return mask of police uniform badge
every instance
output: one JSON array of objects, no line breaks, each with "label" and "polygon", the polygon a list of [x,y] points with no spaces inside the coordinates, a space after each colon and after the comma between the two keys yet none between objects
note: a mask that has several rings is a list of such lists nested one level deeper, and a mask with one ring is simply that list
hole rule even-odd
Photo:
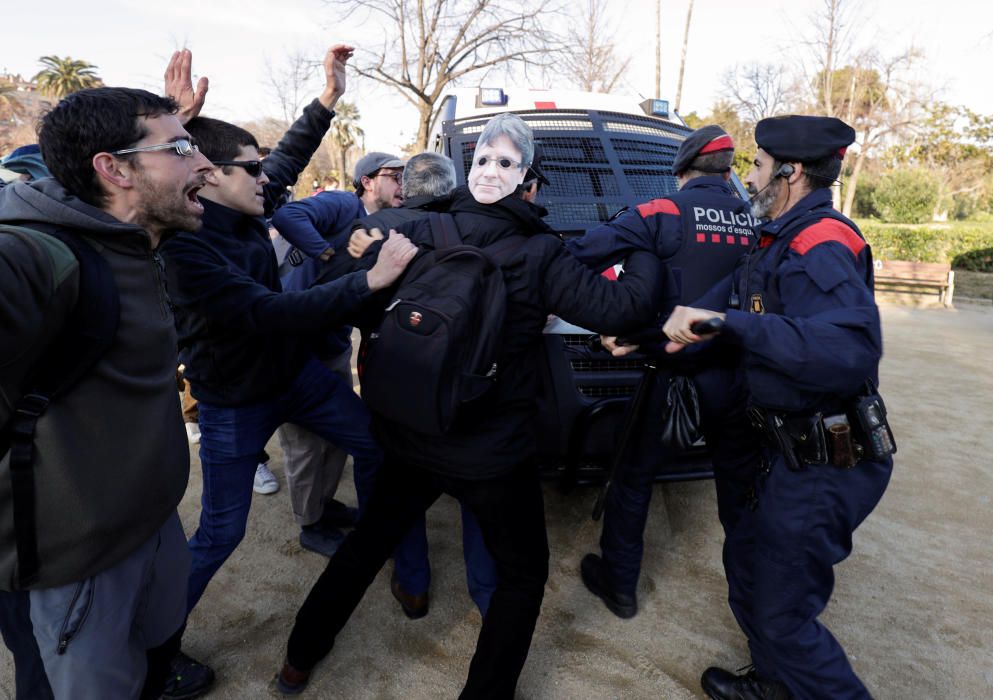
[{"label": "police uniform badge", "polygon": [[750,309],[751,313],[761,314],[765,313],[763,298],[761,293],[755,293],[751,295],[750,302]]}]

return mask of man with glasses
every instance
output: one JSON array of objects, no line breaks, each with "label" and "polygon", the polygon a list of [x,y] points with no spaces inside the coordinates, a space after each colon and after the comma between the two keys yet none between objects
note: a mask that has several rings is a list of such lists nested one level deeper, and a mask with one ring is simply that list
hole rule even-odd
[{"label": "man with glasses", "polygon": [[[363,425],[354,425],[336,409],[352,390],[317,360],[309,346],[309,336],[341,325],[346,315],[398,276],[417,250],[402,237],[395,238],[384,265],[306,291],[283,293],[265,218],[282,192],[298,178],[329,126],[334,106],[345,90],[345,65],[354,50],[346,45],[329,49],[325,61],[326,88],[305,110],[270,155],[260,162],[258,142],[247,130],[219,120],[197,116],[186,125],[205,155],[214,163],[202,192],[204,225],[199,232],[182,232],[162,246],[170,297],[175,309],[181,360],[194,397],[199,400],[200,457],[203,473],[202,509],[198,528],[188,543],[193,558],[187,589],[186,611],[193,610],[213,576],[243,539],[251,503],[258,455],[280,423],[294,422],[349,450],[357,463],[376,468],[382,456]],[[213,681],[213,672],[181,653],[175,660],[165,697],[190,698],[203,693]]]},{"label": "man with glasses", "polygon": [[[39,148],[54,178],[8,186],[0,195],[0,225],[24,227],[0,233],[0,426],[36,415],[27,494],[10,478],[12,449],[0,459],[0,590],[29,592],[31,626],[3,632],[22,644],[33,634],[55,698],[155,698],[160,694],[185,616],[185,586],[190,560],[176,508],[187,486],[189,461],[174,381],[176,335],[157,250],[161,242],[180,230],[197,231],[204,210],[197,196],[212,165],[196,149],[178,117],[175,101],[141,90],[101,87],[70,94],[40,121]],[[75,353],[97,357],[78,381],[46,403],[30,398],[74,359],[51,361],[50,349],[70,346]],[[74,323],[93,318],[117,319],[110,346],[91,353],[91,342],[70,330]],[[45,688],[18,686],[18,697],[46,697]],[[113,284],[95,284],[88,273],[109,273]],[[28,503],[34,517],[14,519]]]}]

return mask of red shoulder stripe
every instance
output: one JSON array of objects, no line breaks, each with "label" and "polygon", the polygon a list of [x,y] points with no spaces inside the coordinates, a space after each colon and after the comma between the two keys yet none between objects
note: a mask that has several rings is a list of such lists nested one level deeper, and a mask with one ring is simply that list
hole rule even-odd
[{"label": "red shoulder stripe", "polygon": [[858,234],[845,224],[835,219],[825,218],[807,228],[791,242],[790,248],[798,253],[803,255],[816,246],[825,242],[838,242],[848,248],[854,256],[858,256],[865,246],[865,242]]},{"label": "red shoulder stripe", "polygon": [[673,201],[666,199],[656,199],[638,206],[637,208],[642,217],[646,218],[655,214],[662,214],[679,215],[680,212],[677,206]]}]

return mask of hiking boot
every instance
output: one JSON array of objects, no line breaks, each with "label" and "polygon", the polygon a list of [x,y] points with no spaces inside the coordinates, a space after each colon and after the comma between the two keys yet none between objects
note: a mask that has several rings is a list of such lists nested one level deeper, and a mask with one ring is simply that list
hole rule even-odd
[{"label": "hiking boot", "polygon": [[428,592],[421,593],[416,595],[408,593],[402,589],[395,571],[394,572],[391,578],[391,591],[393,596],[399,603],[405,615],[410,619],[419,619],[424,617],[428,614],[429,608],[429,596]]},{"label": "hiking boot", "polygon": [[165,700],[191,700],[207,693],[214,683],[215,677],[214,671],[208,666],[196,661],[181,651],[176,654],[170,663],[170,674],[165,686],[162,696]]},{"label": "hiking boot", "polygon": [[301,547],[329,558],[333,556],[345,538],[345,534],[336,528],[325,527],[320,521],[315,524],[302,527],[299,539]]},{"label": "hiking boot", "polygon": [[621,593],[615,590],[608,581],[605,563],[600,556],[591,553],[584,556],[581,562],[581,578],[588,590],[601,599],[609,610],[622,619],[629,619],[637,614],[637,601],[635,596]]},{"label": "hiking boot", "polygon": [[354,528],[358,520],[358,509],[347,505],[335,499],[331,499],[325,503],[323,512],[320,521],[322,525],[334,528]]},{"label": "hiking boot", "polygon": [[791,700],[792,697],[785,685],[777,681],[762,680],[757,674],[753,666],[746,666],[735,673],[716,667],[710,667],[703,674],[701,678],[701,687],[711,700]]},{"label": "hiking boot", "polygon": [[280,487],[278,481],[269,469],[266,463],[259,463],[255,474],[253,488],[254,492],[259,494],[266,495],[272,494],[278,491]]},{"label": "hiking boot", "polygon": [[283,695],[298,695],[303,692],[309,681],[310,672],[297,669],[291,666],[287,660],[275,679],[276,690]]}]

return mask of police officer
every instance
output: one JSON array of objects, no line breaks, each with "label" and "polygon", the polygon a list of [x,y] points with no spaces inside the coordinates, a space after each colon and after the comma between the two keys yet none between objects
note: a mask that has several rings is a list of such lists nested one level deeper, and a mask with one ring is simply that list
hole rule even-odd
[{"label": "police officer", "polygon": [[[628,619],[637,613],[636,591],[643,554],[643,540],[655,473],[666,458],[666,448],[660,441],[661,416],[670,379],[677,374],[693,378],[700,401],[702,426],[715,470],[720,519],[726,530],[732,527],[744,502],[758,454],[744,410],[742,388],[734,368],[734,357],[712,347],[708,352],[668,359],[657,378],[629,451],[630,459],[622,464],[607,495],[603,529],[600,541],[602,555],[587,554],[580,565],[583,583],[617,616]],[[677,193],[644,204],[566,245],[577,258],[597,270],[616,262],[635,249],[653,250],[667,265],[669,290],[662,314],[667,314],[675,306],[693,301],[729,274],[755,237],[748,203],[735,195],[729,184],[734,148],[731,137],[717,125],[710,125],[693,132],[681,145],[672,166],[681,188]],[[613,350],[619,356],[634,350],[630,346]],[[617,348],[608,338],[607,348]]]},{"label": "police officer", "polygon": [[719,315],[726,322],[720,340],[737,345],[752,404],[749,410],[768,435],[767,464],[757,484],[757,509],[744,511],[725,548],[731,608],[748,640],[753,667],[743,675],[711,667],[702,676],[703,689],[712,698],[869,698],[869,693],[853,671],[840,644],[818,619],[833,592],[833,567],[851,552],[853,531],[879,502],[889,480],[895,448],[875,386],[882,349],[880,319],[873,295],[870,249],[854,224],[833,210],[830,186],[838,176],[846,147],[854,140],[854,130],[836,118],[789,116],[762,120],[755,129],[758,152],[746,182],[753,197],[753,215],[769,219],[759,227],[760,240],[726,284],[719,285],[693,308],[678,307],[663,327],[673,352],[704,339],[688,330],[692,323]]}]

